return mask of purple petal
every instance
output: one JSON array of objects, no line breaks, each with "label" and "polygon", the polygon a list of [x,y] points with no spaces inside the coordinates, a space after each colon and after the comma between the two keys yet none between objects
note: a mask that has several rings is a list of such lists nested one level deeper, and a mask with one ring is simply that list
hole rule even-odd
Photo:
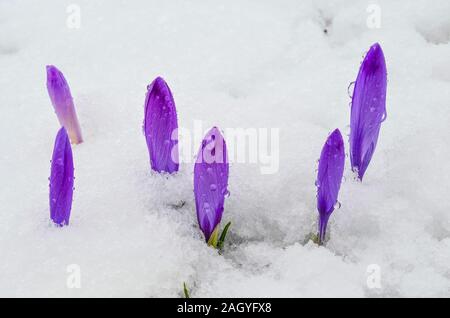
[{"label": "purple petal", "polygon": [[158,172],[164,172],[172,173],[178,171],[179,165],[177,122],[177,115],[174,100],[171,92],[166,82],[161,77],[157,77],[147,88],[145,107],[144,130],[150,158],[151,168]]},{"label": "purple petal", "polygon": [[328,138],[322,149],[321,155],[319,161],[318,175],[316,183],[317,187],[317,206],[319,213],[319,230],[320,240],[323,241],[325,235],[328,218],[334,210],[334,207],[337,201],[343,174],[345,160],[344,145],[341,133],[337,128]]},{"label": "purple petal", "polygon": [[63,126],[59,131],[56,137],[51,164],[50,187],[49,201],[50,205],[50,216],[53,222],[61,226],[69,224],[70,215],[72,203],[74,178],[74,170],[72,152],[70,142],[66,131]]},{"label": "purple petal", "polygon": [[381,124],[386,118],[386,97],[387,75],[385,60],[383,52],[379,44],[377,43],[371,47],[364,60],[361,66],[356,80],[352,99],[352,103],[350,125],[350,157],[352,169],[358,172],[359,179],[362,180],[376,147]]},{"label": "purple petal", "polygon": [[203,141],[198,154],[194,169],[194,190],[197,214],[198,221],[200,228],[204,234],[206,241],[208,241],[212,233],[221,220],[224,207],[224,199],[229,193],[227,189],[228,181],[229,167],[225,140],[217,128],[213,127],[206,135]]},{"label": "purple petal", "polygon": [[80,127],[75,109],[72,96],[69,87],[63,74],[54,66],[49,65],[46,67],[47,73],[47,87],[49,95],[61,126],[65,127],[69,135],[71,142],[77,144],[83,141]]}]

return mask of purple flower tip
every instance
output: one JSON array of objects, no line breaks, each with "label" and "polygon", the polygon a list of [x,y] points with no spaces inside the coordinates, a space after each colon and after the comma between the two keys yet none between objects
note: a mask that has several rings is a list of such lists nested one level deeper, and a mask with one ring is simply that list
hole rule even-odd
[{"label": "purple flower tip", "polygon": [[352,170],[357,171],[359,180],[362,180],[368,166],[374,153],[379,135],[381,124],[386,118],[386,97],[387,75],[385,60],[383,52],[379,44],[375,43],[370,49],[361,65],[355,84],[352,101],[350,124],[350,157]]},{"label": "purple flower tip", "polygon": [[225,197],[229,195],[227,188],[228,184],[229,167],[225,140],[219,130],[214,126],[206,135],[202,142],[194,168],[194,191],[197,215],[199,226],[204,234],[207,243],[211,235],[221,220],[224,207],[224,203]]},{"label": "purple flower tip", "polygon": [[345,160],[344,145],[341,133],[337,128],[329,136],[322,149],[319,163],[318,174],[316,183],[317,189],[317,206],[319,214],[319,238],[320,242],[324,241],[328,219],[334,210],[334,207],[337,202],[338,196],[343,174]]},{"label": "purple flower tip", "polygon": [[178,171],[179,167],[178,140],[178,132],[177,115],[174,100],[170,89],[165,81],[161,77],[157,77],[147,88],[145,104],[145,114],[143,128],[149,153],[151,168],[158,172],[165,172],[172,173]]},{"label": "purple flower tip", "polygon": [[50,98],[61,126],[65,127],[72,143],[77,144],[81,143],[83,141],[80,127],[74,105],[70,89],[64,76],[56,67],[52,65],[46,66],[47,76],[47,87]]},{"label": "purple flower tip", "polygon": [[69,221],[72,203],[74,179],[74,170],[72,152],[70,142],[66,130],[63,126],[59,131],[56,137],[51,164],[50,185],[49,201],[50,205],[50,216],[54,223],[60,226],[68,225]]}]

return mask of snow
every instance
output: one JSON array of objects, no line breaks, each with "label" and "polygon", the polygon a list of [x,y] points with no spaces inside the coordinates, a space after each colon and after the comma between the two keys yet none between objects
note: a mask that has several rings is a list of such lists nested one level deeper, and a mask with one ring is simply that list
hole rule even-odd
[{"label": "snow", "polygon": [[[186,282],[193,297],[287,297],[340,296],[367,297],[450,296],[450,202],[450,150],[448,143],[450,112],[450,2],[445,0],[385,1],[152,1],[22,1],[1,0],[0,8],[0,296],[85,297],[101,296],[182,297],[182,283]],[[279,128],[279,171],[262,175],[259,164],[233,163],[230,168],[230,197],[226,199],[223,223],[233,222],[223,255],[206,246],[196,223],[192,163],[183,163],[178,174],[168,178],[150,172],[148,155],[142,129],[146,86],[159,74],[165,78],[174,94],[180,126],[192,129],[196,121],[202,121],[204,131],[215,125],[221,128]],[[319,153],[328,133],[337,128],[348,134],[350,100],[346,89],[355,78],[363,55],[375,41],[382,45],[388,67],[387,119],[383,124],[377,149],[362,184],[354,180],[347,160],[339,200],[343,206],[332,214],[329,226],[331,238],[325,248],[303,240],[316,226],[315,177]],[[58,124],[46,90],[45,65],[54,64],[64,72],[72,91],[86,142],[73,146],[76,182],[70,227],[56,228],[49,223],[48,192],[49,161]],[[380,28],[368,28],[368,5],[376,3],[381,12]],[[80,7],[80,28],[69,28],[66,23],[70,3]],[[81,288],[68,288],[73,267],[80,272]],[[379,269],[379,285],[370,284],[371,268]],[[184,207],[173,207],[184,200]]]}]

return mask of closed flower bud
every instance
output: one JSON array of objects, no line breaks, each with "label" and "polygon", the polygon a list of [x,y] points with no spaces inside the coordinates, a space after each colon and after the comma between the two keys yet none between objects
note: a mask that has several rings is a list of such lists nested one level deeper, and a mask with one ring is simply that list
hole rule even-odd
[{"label": "closed flower bud", "polygon": [[73,194],[74,176],[74,169],[71,145],[66,131],[63,126],[59,131],[56,137],[51,163],[50,186],[49,200],[50,206],[50,216],[54,223],[60,226],[68,225],[71,211]]},{"label": "closed flower bud", "polygon": [[69,136],[71,143],[78,144],[83,141],[81,131],[71,93],[70,89],[64,76],[55,66],[50,65],[46,67],[47,71],[47,87],[50,98],[61,126],[65,127]]}]

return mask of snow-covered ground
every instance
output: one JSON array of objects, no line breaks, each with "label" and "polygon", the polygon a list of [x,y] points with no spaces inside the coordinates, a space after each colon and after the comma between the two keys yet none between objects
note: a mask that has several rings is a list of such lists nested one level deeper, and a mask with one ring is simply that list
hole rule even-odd
[{"label": "snow-covered ground", "polygon": [[[185,280],[193,297],[270,296],[346,296],[367,297],[390,296],[450,296],[450,127],[450,2],[446,0],[382,1],[259,1],[255,0],[209,1],[23,1],[1,0],[0,11],[0,296],[98,296],[179,297]],[[235,163],[230,166],[229,196],[226,200],[223,222],[233,221],[224,255],[206,246],[196,223],[192,163],[184,163],[179,174],[168,178],[151,173],[145,139],[142,132],[146,86],[158,75],[164,76],[171,88],[177,105],[179,125],[192,130],[196,121],[202,121],[204,131],[215,124],[221,128],[279,128],[279,170],[271,174],[262,174],[258,164]],[[318,156],[328,133],[337,128],[349,134],[349,83],[355,80],[362,57],[374,41],[382,45],[388,69],[387,120],[383,123],[377,149],[362,184],[354,181],[347,159],[339,200],[343,206],[333,213],[329,226],[331,239],[325,248],[303,241],[316,228],[315,181]],[[54,64],[64,72],[72,91],[86,142],[73,146],[76,182],[70,227],[54,228],[49,221],[48,186],[51,152],[59,125],[47,93],[45,65]],[[71,285],[78,272],[82,286]],[[73,14],[80,8],[80,29]],[[183,200],[187,203],[181,208],[173,207]]]}]

